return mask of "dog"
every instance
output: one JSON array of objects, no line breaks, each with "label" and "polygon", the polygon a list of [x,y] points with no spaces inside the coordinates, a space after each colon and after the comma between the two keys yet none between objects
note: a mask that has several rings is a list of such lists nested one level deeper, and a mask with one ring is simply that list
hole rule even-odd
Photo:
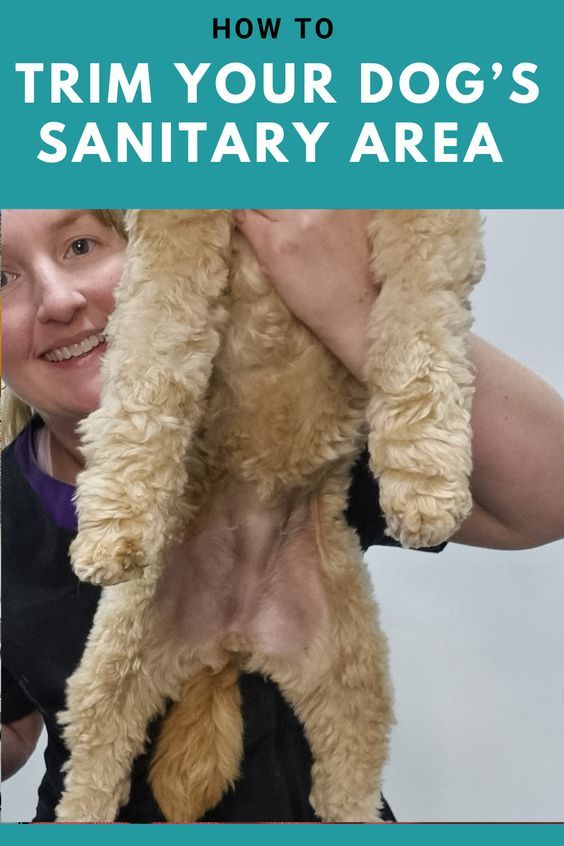
[{"label": "dog", "polygon": [[61,715],[70,756],[57,820],[80,822],[112,821],[128,798],[131,764],[145,746],[147,724],[171,702],[151,771],[152,789],[168,821],[197,821],[237,779],[242,751],[242,724],[237,677],[241,671],[259,672],[275,681],[301,721],[313,755],[311,804],[322,821],[367,822],[379,820],[381,774],[388,750],[393,711],[387,647],[356,534],[344,520],[351,467],[367,440],[389,533],[407,547],[429,547],[449,538],[470,510],[472,368],[469,360],[470,290],[483,272],[479,214],[466,210],[374,210],[368,227],[374,283],[382,287],[370,315],[366,383],[361,385],[283,304],[227,210],[132,210],[127,212],[128,258],[108,328],[101,406],[81,425],[85,467],[77,483],[79,531],[70,551],[77,576],[105,587],[81,663],[69,681],[66,711]]}]

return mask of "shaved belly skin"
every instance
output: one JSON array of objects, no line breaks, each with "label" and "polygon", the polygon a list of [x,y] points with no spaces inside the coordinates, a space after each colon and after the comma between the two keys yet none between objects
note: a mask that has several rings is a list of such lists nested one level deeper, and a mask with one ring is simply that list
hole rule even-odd
[{"label": "shaved belly skin", "polygon": [[194,646],[217,645],[234,652],[258,651],[275,655],[290,655],[306,650],[316,630],[326,616],[327,605],[323,583],[317,516],[314,502],[305,500],[298,504],[277,508],[264,505],[250,487],[234,483],[216,498],[204,526],[170,553],[155,599],[161,623],[174,637]]}]

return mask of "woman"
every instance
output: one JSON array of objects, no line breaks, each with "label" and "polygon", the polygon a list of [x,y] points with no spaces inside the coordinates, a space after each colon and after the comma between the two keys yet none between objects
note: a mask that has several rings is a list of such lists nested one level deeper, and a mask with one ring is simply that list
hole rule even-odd
[{"label": "woman", "polygon": [[[32,749],[44,719],[48,727],[47,772],[40,791],[37,820],[51,820],[61,786],[61,768],[65,755],[54,718],[63,703],[64,681],[79,660],[98,598],[98,588],[76,582],[65,555],[75,526],[70,497],[81,462],[75,425],[98,404],[100,361],[105,349],[104,329],[113,305],[113,291],[123,265],[124,243],[120,215],[107,212],[31,210],[3,214],[4,378],[11,389],[39,414],[5,455],[4,665],[7,671],[4,688],[6,773],[20,766]],[[475,433],[474,510],[455,539],[479,545],[512,548],[542,543],[564,534],[561,515],[562,475],[555,466],[554,455],[562,454],[563,402],[545,384],[478,339],[472,352],[479,373],[472,421]],[[319,336],[357,377],[362,378],[367,318],[375,292],[368,279],[368,247],[364,238],[365,212],[291,212],[264,210],[239,213],[239,223],[291,310]],[[220,821],[304,821],[316,819],[308,803],[310,758],[300,727],[272,684],[252,675],[242,678],[245,726],[245,755],[242,775],[235,789],[204,819]],[[363,466],[356,468],[348,516],[365,545],[386,542],[377,506],[377,492]],[[119,819],[143,823],[162,819],[145,782],[147,755],[136,763],[131,800]],[[540,461],[547,470],[539,491],[536,471]],[[531,420],[541,436],[532,441],[527,433]],[[498,385],[503,384],[505,401],[500,404]],[[510,446],[498,456],[499,442]],[[508,433],[507,417],[515,424]]]}]

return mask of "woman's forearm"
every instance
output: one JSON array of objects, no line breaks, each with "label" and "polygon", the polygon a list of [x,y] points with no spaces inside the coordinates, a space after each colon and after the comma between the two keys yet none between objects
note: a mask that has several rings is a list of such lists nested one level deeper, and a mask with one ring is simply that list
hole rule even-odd
[{"label": "woman's forearm", "polygon": [[5,780],[15,774],[27,761],[33,752],[41,733],[43,726],[43,718],[37,710],[19,720],[9,723],[2,723],[1,753],[2,780]]},{"label": "woman's forearm", "polygon": [[538,376],[485,341],[474,336],[471,350],[476,369],[476,390],[472,408],[473,452],[472,492],[476,508],[453,539],[469,544],[502,548],[521,548],[540,545],[564,537],[564,399]]}]

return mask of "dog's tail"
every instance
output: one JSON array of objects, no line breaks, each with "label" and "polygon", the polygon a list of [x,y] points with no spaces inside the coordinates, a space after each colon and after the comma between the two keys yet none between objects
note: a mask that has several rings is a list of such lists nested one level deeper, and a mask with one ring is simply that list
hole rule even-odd
[{"label": "dog's tail", "polygon": [[196,821],[217,804],[226,790],[232,787],[238,775],[242,757],[243,733],[240,692],[238,682],[240,670],[236,663],[228,663],[220,672],[206,668],[189,679],[182,688],[180,699],[171,707],[163,724],[151,767],[149,779],[155,797],[167,821],[176,823]]}]

